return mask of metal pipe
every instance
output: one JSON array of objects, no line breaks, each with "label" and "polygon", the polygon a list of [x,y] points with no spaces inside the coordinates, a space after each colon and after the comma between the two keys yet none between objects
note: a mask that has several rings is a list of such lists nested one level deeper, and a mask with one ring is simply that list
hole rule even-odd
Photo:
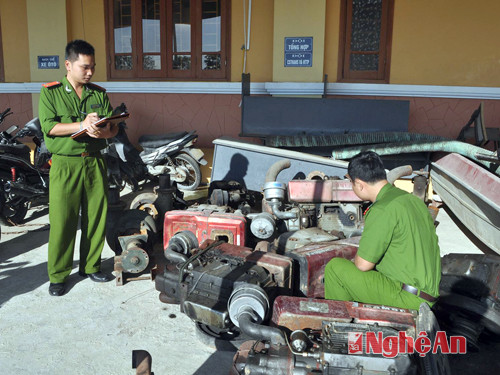
[{"label": "metal pipe", "polygon": [[240,313],[238,321],[240,330],[245,334],[255,339],[262,340],[266,340],[270,341],[273,345],[286,345],[286,343],[283,332],[280,329],[272,327],[260,325],[253,322],[253,315],[250,309]]},{"label": "metal pipe", "polygon": [[44,195],[46,193],[44,190],[35,188],[27,185],[23,183],[20,183],[8,181],[4,186],[4,191],[20,196],[25,197],[32,198],[40,195]]},{"label": "metal pipe", "polygon": [[486,156],[496,157],[495,153],[473,145],[457,141],[447,141],[427,142],[405,142],[396,144],[390,143],[371,145],[366,145],[346,148],[332,152],[332,159],[337,160],[343,160],[351,158],[363,151],[373,151],[381,155],[388,155],[404,153],[427,152],[442,152],[457,153],[473,160],[478,163],[483,165],[491,170],[498,175],[500,175],[500,167],[496,167],[493,163],[479,159],[478,154],[488,155]]},{"label": "metal pipe", "polygon": [[250,41],[251,23],[252,5],[252,0],[249,0],[248,13],[247,31],[246,40],[246,50],[248,51],[250,48]]},{"label": "metal pipe", "polygon": [[281,202],[277,199],[273,199],[273,200],[268,202],[269,206],[271,206],[273,214],[279,219],[285,220],[288,219],[297,219],[298,217],[298,212],[290,212],[280,211],[279,208],[281,206]]},{"label": "metal pipe", "polygon": [[[245,23],[246,15],[246,0],[242,0],[243,6],[243,21],[244,41],[244,46],[242,46],[243,52],[243,64],[242,73],[245,74],[246,72],[246,59],[247,55],[246,44],[246,40],[247,40]],[[241,107],[241,102],[240,105]]]}]

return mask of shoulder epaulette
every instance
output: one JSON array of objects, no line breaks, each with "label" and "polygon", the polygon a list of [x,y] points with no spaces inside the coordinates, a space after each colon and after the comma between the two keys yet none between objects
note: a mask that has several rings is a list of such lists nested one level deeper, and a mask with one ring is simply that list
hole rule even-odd
[{"label": "shoulder epaulette", "polygon": [[42,86],[46,88],[50,88],[55,87],[62,84],[60,83],[62,82],[57,81],[53,81],[53,82],[43,84]]},{"label": "shoulder epaulette", "polygon": [[106,92],[106,89],[105,88],[100,86],[93,83],[87,83],[88,87],[94,90],[100,91],[102,92]]}]

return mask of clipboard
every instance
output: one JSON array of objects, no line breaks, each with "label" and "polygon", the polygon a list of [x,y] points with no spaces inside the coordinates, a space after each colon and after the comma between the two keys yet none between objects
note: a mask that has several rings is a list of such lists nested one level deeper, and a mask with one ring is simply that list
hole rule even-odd
[{"label": "clipboard", "polygon": [[[113,124],[117,124],[126,119],[131,115],[128,113],[123,113],[121,114],[103,118],[93,124],[99,127],[104,127],[106,123],[110,122]],[[88,130],[88,128],[84,128],[84,129],[78,131],[74,133],[69,136],[73,139],[75,139],[79,137],[87,134]]]}]

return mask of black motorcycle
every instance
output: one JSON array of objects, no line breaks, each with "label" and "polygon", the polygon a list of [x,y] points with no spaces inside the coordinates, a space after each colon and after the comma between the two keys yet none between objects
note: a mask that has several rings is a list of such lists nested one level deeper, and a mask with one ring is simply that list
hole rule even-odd
[{"label": "black motorcycle", "polygon": [[[137,190],[139,181],[156,180],[160,175],[169,174],[171,181],[177,182],[177,187],[182,190],[196,190],[201,182],[201,174],[200,165],[207,165],[203,151],[193,146],[199,136],[194,131],[186,132],[171,133],[160,135],[144,135],[139,138],[139,144],[142,148],[141,152],[130,142],[126,133],[126,125],[123,121],[119,126],[119,133],[109,141],[110,145],[104,153],[108,164],[108,175],[110,182],[118,186],[124,186],[127,182],[133,190]],[[114,114],[121,113],[128,111],[123,103],[115,109]]]},{"label": "black motorcycle", "polygon": [[[24,218],[31,204],[39,204],[48,202],[49,172],[49,166],[50,154],[46,148],[38,118],[34,118],[20,129],[16,126],[11,126],[7,130],[0,132],[0,181],[3,191],[3,204],[0,213],[0,222],[5,225],[18,225]],[[36,147],[31,161],[31,148],[18,140],[25,137],[32,137],[32,141]],[[2,124],[6,117],[12,114],[9,108],[0,114],[0,124]]]},{"label": "black motorcycle", "polygon": [[[3,211],[3,207],[5,198],[3,192],[3,187],[1,183],[0,186],[0,211],[1,213]],[[1,224],[0,226],[0,240],[1,238]]]}]

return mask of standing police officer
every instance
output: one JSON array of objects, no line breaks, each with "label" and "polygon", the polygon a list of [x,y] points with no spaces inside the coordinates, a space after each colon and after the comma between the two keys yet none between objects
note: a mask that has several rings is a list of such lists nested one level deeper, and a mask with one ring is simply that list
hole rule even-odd
[{"label": "standing police officer", "polygon": [[[107,171],[105,162],[99,151],[107,146],[106,138],[116,136],[119,127],[108,123],[104,128],[93,125],[101,117],[109,117],[112,113],[112,109],[104,89],[90,82],[95,70],[94,48],[84,40],[73,40],[66,45],[65,64],[67,74],[61,81],[44,84],[40,94],[39,117],[48,150],[53,154],[50,173],[49,210],[50,229],[48,255],[49,293],[54,296],[64,295],[66,280],[72,269],[73,255],[79,215],[81,209],[81,232],[79,274],[96,282],[109,282],[110,277],[100,271],[101,255],[104,243],[107,211]],[[89,129],[86,136],[73,139],[69,135],[84,128]]]}]

